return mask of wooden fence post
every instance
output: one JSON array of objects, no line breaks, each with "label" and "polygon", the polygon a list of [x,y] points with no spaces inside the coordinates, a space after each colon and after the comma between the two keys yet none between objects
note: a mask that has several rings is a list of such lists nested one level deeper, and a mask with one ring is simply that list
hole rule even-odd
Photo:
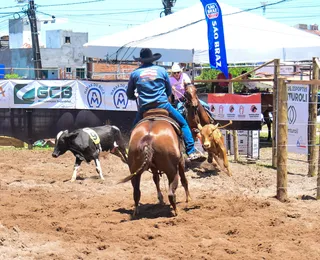
[{"label": "wooden fence post", "polygon": [[[237,130],[233,130],[232,133],[233,137],[234,151],[234,160],[235,162],[239,161],[239,154],[238,143],[238,139]],[[233,93],[233,82],[229,82],[228,87],[228,93],[234,94]]]},{"label": "wooden fence post", "polygon": [[[319,78],[320,63],[318,59],[317,58],[313,58],[313,79],[318,80]],[[317,199],[320,199],[320,167],[318,163],[318,169],[317,186]],[[320,162],[320,147],[319,145],[318,158],[318,162]],[[318,92],[318,85],[315,87]]]},{"label": "wooden fence post", "polygon": [[274,62],[274,78],[273,97],[273,113],[272,132],[272,167],[276,168],[277,166],[277,147],[276,143],[277,129],[277,120],[278,115],[277,110],[277,99],[278,91],[277,93],[278,87],[278,78],[280,74],[280,59],[275,59]]},{"label": "wooden fence post", "polygon": [[277,125],[278,123],[277,144],[277,199],[283,202],[287,200],[287,156],[288,134],[288,129],[287,102],[288,96],[287,91],[287,87],[285,82],[285,78],[279,76],[278,81],[278,112],[278,120]]},{"label": "wooden fence post", "polygon": [[[310,85],[311,87],[311,96],[309,104],[309,123],[308,127],[309,133],[309,142],[308,150],[309,154],[308,175],[310,177],[316,176],[317,172],[317,151],[316,142],[317,114],[317,100],[318,86],[316,85]],[[313,79],[318,79],[319,73],[319,69],[316,62],[316,58],[313,58]]]}]

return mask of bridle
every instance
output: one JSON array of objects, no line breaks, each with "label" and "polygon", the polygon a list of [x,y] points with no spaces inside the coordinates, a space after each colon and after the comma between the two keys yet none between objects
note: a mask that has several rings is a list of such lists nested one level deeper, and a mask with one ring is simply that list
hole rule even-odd
[{"label": "bridle", "polygon": [[[200,123],[199,112],[199,101],[198,97],[194,97],[197,99],[197,104],[196,106],[192,105],[192,103],[190,99],[191,95],[187,90],[188,85],[185,86],[186,89],[184,95],[185,101],[186,99],[184,106],[185,104],[186,109],[186,113],[188,113],[188,108],[191,108],[192,113],[193,112],[196,123],[198,124]],[[190,83],[189,85],[191,85]]]}]

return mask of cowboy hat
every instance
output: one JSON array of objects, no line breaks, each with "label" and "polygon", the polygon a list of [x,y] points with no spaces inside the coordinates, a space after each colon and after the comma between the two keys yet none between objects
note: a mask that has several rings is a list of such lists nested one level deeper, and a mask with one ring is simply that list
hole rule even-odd
[{"label": "cowboy hat", "polygon": [[171,72],[182,72],[182,69],[178,63],[174,63],[172,67],[171,68]]},{"label": "cowboy hat", "polygon": [[135,61],[138,61],[146,63],[150,63],[157,60],[161,58],[162,55],[159,53],[152,54],[152,51],[148,48],[142,48],[140,52],[140,56],[139,58],[133,57]]}]

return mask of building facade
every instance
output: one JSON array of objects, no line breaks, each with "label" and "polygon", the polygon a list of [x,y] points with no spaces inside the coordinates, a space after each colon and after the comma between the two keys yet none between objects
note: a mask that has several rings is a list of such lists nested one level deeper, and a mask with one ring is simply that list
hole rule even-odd
[{"label": "building facade", "polygon": [[[40,50],[42,66],[42,75],[43,79],[65,79],[86,78],[86,64],[83,52],[83,45],[88,42],[88,33],[76,32],[65,30],[48,30],[46,33],[46,47],[40,41]],[[34,69],[33,55],[30,26],[28,20],[25,18],[9,20],[9,31],[8,44],[2,45],[0,46],[1,50],[0,55],[1,64],[5,65],[5,74],[14,73],[23,78],[34,78]],[[39,33],[40,35],[40,23],[38,23]]]}]

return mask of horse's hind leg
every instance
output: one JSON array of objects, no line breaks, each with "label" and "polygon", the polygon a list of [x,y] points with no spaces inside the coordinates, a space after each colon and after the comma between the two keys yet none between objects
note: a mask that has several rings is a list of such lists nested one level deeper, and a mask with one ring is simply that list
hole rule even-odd
[{"label": "horse's hind leg", "polygon": [[191,201],[191,198],[188,187],[188,183],[187,179],[185,175],[185,170],[184,161],[182,160],[180,160],[179,165],[179,172],[181,183],[185,190],[186,196],[186,202],[190,201],[188,200],[190,199]]},{"label": "horse's hind leg", "polygon": [[159,204],[164,204],[163,196],[161,192],[160,185],[160,177],[157,170],[155,169],[151,169],[153,174],[153,180],[156,186],[158,199],[159,200]]},{"label": "horse's hind leg", "polygon": [[138,206],[141,196],[140,186],[141,174],[134,176],[131,180],[131,181],[133,188],[133,195],[135,204],[134,213],[133,211],[133,216],[136,216],[138,213]]},{"label": "horse's hind leg", "polygon": [[167,175],[169,182],[169,189],[168,198],[171,205],[174,211],[175,215],[176,216],[177,216],[176,199],[176,197],[175,192],[178,186],[179,178],[179,174],[178,176],[177,171],[171,173],[174,173],[172,174],[167,174]]}]

